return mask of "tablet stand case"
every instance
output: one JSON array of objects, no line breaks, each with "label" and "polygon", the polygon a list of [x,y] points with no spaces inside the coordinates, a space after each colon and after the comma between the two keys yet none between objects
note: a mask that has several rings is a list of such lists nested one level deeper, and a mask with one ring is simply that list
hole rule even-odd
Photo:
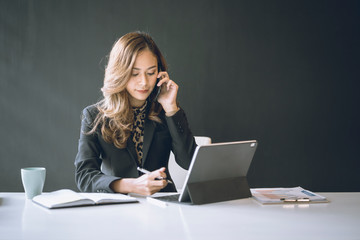
[{"label": "tablet stand case", "polygon": [[212,180],[203,182],[187,183],[187,189],[192,203],[198,205],[202,204],[218,202],[238,199],[252,197],[251,192],[246,177],[234,177],[224,179]]}]

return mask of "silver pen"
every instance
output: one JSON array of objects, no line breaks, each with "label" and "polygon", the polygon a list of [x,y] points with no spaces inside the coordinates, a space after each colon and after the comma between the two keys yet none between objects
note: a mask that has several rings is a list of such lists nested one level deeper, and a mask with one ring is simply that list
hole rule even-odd
[{"label": "silver pen", "polygon": [[[145,174],[150,174],[151,172],[145,169],[138,167],[137,166],[137,170]],[[162,177],[158,177],[154,179],[158,180],[164,180],[164,178]],[[171,180],[165,179],[167,182],[173,184],[173,182]]]}]

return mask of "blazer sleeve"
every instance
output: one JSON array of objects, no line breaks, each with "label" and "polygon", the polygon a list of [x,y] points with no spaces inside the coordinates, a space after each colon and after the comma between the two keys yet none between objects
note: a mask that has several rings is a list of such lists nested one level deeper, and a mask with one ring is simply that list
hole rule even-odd
[{"label": "blazer sleeve", "polygon": [[184,110],[180,108],[180,109],[177,113],[170,117],[166,117],[166,120],[172,140],[172,150],[174,154],[176,162],[183,168],[187,170],[189,168],[192,158],[194,152],[197,146],[193,135],[190,129]]},{"label": "blazer sleeve", "polygon": [[80,137],[78,145],[78,152],[75,159],[75,179],[78,189],[83,192],[104,192],[113,193],[112,189],[110,188],[110,184],[114,181],[121,178],[107,175],[103,174],[100,169],[102,161],[100,157],[101,155],[101,149],[97,134],[99,133],[90,134],[86,133],[90,131],[92,124],[96,116],[96,111],[93,110],[97,107],[91,106],[84,109],[83,112],[81,126]]}]

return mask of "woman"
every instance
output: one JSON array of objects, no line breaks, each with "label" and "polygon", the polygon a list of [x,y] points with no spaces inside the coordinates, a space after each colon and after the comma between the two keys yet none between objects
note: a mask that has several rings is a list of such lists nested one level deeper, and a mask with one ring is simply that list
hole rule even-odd
[{"label": "woman", "polygon": [[[75,161],[75,177],[77,185],[80,191],[91,192],[103,192],[136,193],[144,195],[150,195],[159,191],[176,191],[174,184],[170,183],[171,177],[167,168],[170,151],[173,150],[177,163],[182,167],[188,170],[196,145],[194,138],[189,128],[185,113],[177,104],[178,85],[168,77],[166,62],[157,46],[149,35],[139,32],[132,32],[121,37],[114,45],[110,53],[108,64],[105,71],[104,84],[101,90],[104,98],[99,102],[84,109],[77,155]],[[152,171],[148,174],[143,174],[137,170],[137,166]]]}]

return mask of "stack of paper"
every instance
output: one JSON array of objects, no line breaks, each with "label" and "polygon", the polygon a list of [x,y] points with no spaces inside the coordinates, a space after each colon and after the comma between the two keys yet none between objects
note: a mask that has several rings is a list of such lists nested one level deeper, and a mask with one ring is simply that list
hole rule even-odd
[{"label": "stack of paper", "polygon": [[254,199],[255,199],[263,204],[289,203],[317,203],[330,202],[326,198],[320,195],[304,189],[300,187],[296,187],[292,188],[259,188],[251,189],[252,194]]}]

